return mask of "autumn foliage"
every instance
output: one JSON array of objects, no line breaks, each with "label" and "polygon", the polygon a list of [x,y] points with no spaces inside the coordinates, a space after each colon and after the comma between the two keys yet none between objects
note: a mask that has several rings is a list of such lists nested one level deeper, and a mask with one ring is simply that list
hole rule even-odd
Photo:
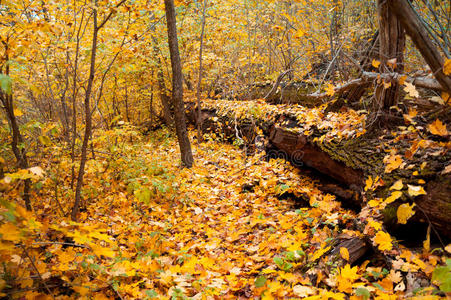
[{"label": "autumn foliage", "polygon": [[[450,4],[437,1],[276,0],[184,1],[105,0],[73,1],[0,0],[0,299],[387,299],[410,298],[439,299],[451,296],[451,226],[449,222],[451,170],[451,92],[447,83],[451,78]],[[416,45],[417,38],[410,36],[398,58],[384,57],[384,32],[379,32],[383,5],[409,4],[423,22],[440,68],[431,71],[431,62]],[[175,4],[175,23],[166,24],[168,8]],[[405,21],[391,18],[400,24],[398,33],[405,38]],[[325,161],[343,169],[320,165]]]}]

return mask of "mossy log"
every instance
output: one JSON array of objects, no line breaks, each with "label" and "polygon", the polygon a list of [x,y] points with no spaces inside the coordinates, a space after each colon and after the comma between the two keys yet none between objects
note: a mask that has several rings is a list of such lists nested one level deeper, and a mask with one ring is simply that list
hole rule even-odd
[{"label": "mossy log", "polygon": [[[233,113],[224,113],[222,107],[219,115],[218,110],[210,106],[202,110],[201,121],[204,132],[212,131],[230,141],[240,137],[250,146],[246,148],[251,150],[257,137],[257,127],[261,129],[271,148],[280,151],[284,157],[300,167],[309,167],[324,175],[328,180],[322,186],[323,191],[332,193],[352,206],[363,207],[368,204],[363,199],[387,198],[391,192],[388,187],[401,178],[406,188],[407,184],[418,186],[420,181],[424,181],[427,194],[417,197],[412,197],[405,191],[402,197],[386,208],[385,223],[388,228],[398,226],[396,212],[397,207],[404,202],[416,203],[416,215],[408,222],[423,222],[427,224],[431,224],[442,237],[451,238],[451,174],[442,174],[451,159],[451,152],[446,150],[438,154],[427,148],[420,150],[408,160],[406,158],[406,166],[387,173],[385,169],[384,158],[388,152],[394,149],[400,152],[410,148],[412,142],[401,139],[397,141],[390,132],[384,133],[368,133],[357,138],[334,140],[320,140],[314,138],[324,134],[324,130],[314,129],[312,134],[305,136],[298,130],[293,130],[296,118],[281,110],[275,117],[269,118],[252,117],[241,119],[234,118]],[[365,191],[365,180],[370,176],[374,177],[379,176],[385,184],[372,194]],[[196,112],[194,104],[187,104],[187,120],[194,125],[199,119]]]}]

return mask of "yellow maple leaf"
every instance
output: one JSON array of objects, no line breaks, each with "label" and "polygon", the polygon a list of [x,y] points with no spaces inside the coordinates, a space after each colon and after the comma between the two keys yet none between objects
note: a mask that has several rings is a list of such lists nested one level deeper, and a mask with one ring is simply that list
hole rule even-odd
[{"label": "yellow maple leaf", "polygon": [[443,68],[443,71],[445,75],[451,75],[451,59],[446,58],[445,61]]},{"label": "yellow maple leaf", "polygon": [[374,241],[378,246],[379,250],[384,251],[388,250],[387,251],[392,249],[392,240],[389,234],[383,231],[378,231],[374,239]]},{"label": "yellow maple leaf", "polygon": [[344,292],[348,292],[352,291],[352,283],[360,277],[357,273],[358,273],[358,266],[353,267],[353,268],[348,264],[347,264],[342,268],[340,268],[339,273],[337,277],[338,286],[338,290]]},{"label": "yellow maple leaf", "polygon": [[433,123],[429,124],[428,127],[429,130],[432,134],[442,136],[444,137],[449,135],[449,133],[447,130],[446,125],[442,123],[439,119],[436,119]]},{"label": "yellow maple leaf", "polygon": [[13,110],[15,116],[18,117],[22,116],[23,114],[23,113],[20,109],[16,108]]},{"label": "yellow maple leaf", "polygon": [[408,93],[410,97],[417,98],[419,97],[419,94],[415,87],[412,83],[406,81],[405,83],[404,81],[405,88],[404,86],[404,91]]},{"label": "yellow maple leaf", "polygon": [[372,62],[372,66],[376,68],[379,68],[380,64],[381,64],[380,61],[379,61],[375,59],[373,59]]},{"label": "yellow maple leaf", "polygon": [[416,212],[412,209],[415,205],[416,204],[409,205],[408,203],[404,203],[398,207],[397,213],[398,223],[401,224],[406,224],[408,219],[414,215],[415,213]]},{"label": "yellow maple leaf", "polygon": [[73,285],[72,287],[76,292],[82,296],[86,296],[90,294],[90,292],[91,292],[89,288],[84,286],[79,286]]},{"label": "yellow maple leaf", "polygon": [[382,224],[379,222],[375,221],[372,219],[371,218],[368,222],[368,225],[376,230],[378,230],[378,231],[382,229]]},{"label": "yellow maple leaf", "polygon": [[425,190],[424,190],[422,186],[418,186],[408,185],[408,194],[413,197],[421,195],[423,195],[427,194]]},{"label": "yellow maple leaf", "polygon": [[331,247],[329,246],[325,248],[322,248],[314,252],[312,259],[312,261],[316,261],[319,258],[325,253],[330,250]]},{"label": "yellow maple leaf", "polygon": [[396,191],[392,193],[389,197],[385,199],[385,203],[387,203],[388,204],[393,202],[398,199],[402,196],[402,192],[400,191]]},{"label": "yellow maple leaf", "polygon": [[369,176],[365,182],[366,184],[364,190],[366,191],[370,189],[373,185],[373,180],[371,176]]},{"label": "yellow maple leaf", "polygon": [[343,247],[340,248],[340,253],[341,257],[347,261],[349,261],[349,252],[347,248]]},{"label": "yellow maple leaf", "polygon": [[115,251],[112,250],[112,249],[99,246],[95,244],[91,244],[91,247],[93,251],[96,255],[100,257],[101,256],[113,258],[115,257]]},{"label": "yellow maple leaf", "polygon": [[385,169],[385,173],[390,173],[394,170],[399,168],[403,162],[402,157],[399,155],[389,155],[384,158],[384,162],[386,163]]},{"label": "yellow maple leaf", "polygon": [[403,182],[401,178],[400,180],[396,181],[390,188],[390,190],[396,190],[398,191],[402,189],[403,187]]},{"label": "yellow maple leaf", "polygon": [[369,206],[372,207],[376,207],[380,205],[381,203],[380,199],[373,199],[375,200],[370,200],[368,203]]}]

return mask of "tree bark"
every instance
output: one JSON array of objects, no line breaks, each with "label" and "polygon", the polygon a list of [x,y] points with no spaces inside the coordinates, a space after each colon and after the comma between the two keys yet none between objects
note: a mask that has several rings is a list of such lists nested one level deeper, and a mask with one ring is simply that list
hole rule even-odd
[{"label": "tree bark", "polygon": [[[405,32],[401,25],[401,24],[396,15],[385,0],[378,0],[378,5],[380,41],[380,69],[381,73],[385,73],[388,70],[402,73],[404,68],[403,66],[404,58],[403,54],[405,47]],[[385,111],[388,111],[390,107],[394,105],[398,102],[400,89],[399,83],[392,81],[390,87],[386,88],[384,84],[379,84],[376,88],[376,97],[377,105],[376,109],[381,109]],[[388,66],[388,60],[396,59],[395,65]]]},{"label": "tree bark", "polygon": [[181,159],[184,166],[191,168],[193,163],[193,159],[190,141],[188,135],[185,118],[185,112],[183,98],[183,79],[181,63],[178,44],[175,9],[173,0],[164,0],[165,5],[168,33],[168,40],[171,59],[173,88],[172,89],[172,99],[175,109],[175,124],[181,155]]},{"label": "tree bark", "polygon": [[[11,147],[14,154],[16,158],[18,164],[21,169],[28,169],[29,165],[25,150],[24,148],[20,149],[20,144],[23,143],[23,138],[20,131],[14,111],[13,102],[13,96],[9,95],[2,91],[0,91],[0,97],[6,112],[7,117],[9,122],[12,133],[12,138]],[[30,198],[30,194],[31,182],[29,178],[24,181],[24,186],[23,199],[25,203],[27,210],[31,211],[32,209]]]},{"label": "tree bark", "polygon": [[85,167],[87,159],[87,155],[88,145],[90,139],[92,128],[92,118],[90,110],[90,100],[92,89],[95,73],[95,66],[97,47],[97,41],[98,33],[99,29],[97,23],[97,9],[94,9],[93,14],[93,32],[91,52],[90,67],[90,72],[84,101],[85,117],[85,129],[81,152],[81,159],[79,168],[76,188],[75,195],[75,201],[72,210],[71,214],[71,218],[73,221],[77,221],[81,198],[81,191],[83,184],[83,180],[85,171]]},{"label": "tree bark", "polygon": [[[25,148],[20,149],[20,144],[23,143],[23,138],[20,131],[14,111],[13,95],[6,92],[0,89],[0,98],[5,110],[9,123],[12,133],[12,138],[11,147],[20,168],[27,169],[29,166]],[[27,210],[31,211],[32,209],[30,198],[31,179],[26,179],[24,182],[24,186],[23,199],[25,203]],[[3,73],[3,68],[5,65],[5,73],[8,77],[10,72],[9,66],[6,62],[10,61],[9,60],[8,51],[8,39],[5,44],[5,60],[5,64],[1,66],[0,72]]]},{"label": "tree bark", "polygon": [[391,0],[387,1],[391,11],[396,15],[407,33],[411,38],[415,45],[418,49],[429,66],[434,76],[447,92],[451,94],[451,76],[448,76],[443,73],[443,68],[444,60],[440,53],[434,45],[429,37],[425,28],[415,11],[406,0]]}]

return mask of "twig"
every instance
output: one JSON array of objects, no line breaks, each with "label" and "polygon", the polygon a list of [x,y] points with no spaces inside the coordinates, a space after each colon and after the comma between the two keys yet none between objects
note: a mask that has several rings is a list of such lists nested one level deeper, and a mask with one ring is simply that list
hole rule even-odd
[{"label": "twig", "polygon": [[33,260],[26,249],[21,243],[20,246],[23,250],[24,253],[30,261],[32,265],[32,266],[36,272],[45,288],[46,288],[47,292],[51,295],[54,300],[56,298],[50,289],[47,285],[42,277],[42,276],[36,266]]},{"label": "twig", "polygon": [[70,246],[83,248],[90,249],[90,247],[84,245],[71,243],[63,242],[34,242],[36,243],[32,243],[32,245],[49,245],[53,244],[58,245],[65,245]]}]

